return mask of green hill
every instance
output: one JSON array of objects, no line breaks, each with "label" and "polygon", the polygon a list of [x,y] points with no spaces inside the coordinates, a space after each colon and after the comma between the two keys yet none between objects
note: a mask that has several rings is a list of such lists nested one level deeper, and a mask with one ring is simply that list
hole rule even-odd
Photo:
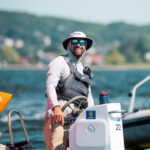
[{"label": "green hill", "polygon": [[[74,31],[81,30],[94,39],[94,46],[97,52],[103,55],[106,62],[110,64],[133,63],[142,62],[146,63],[150,61],[146,57],[150,50],[150,26],[139,26],[123,23],[114,23],[106,25],[101,24],[97,24],[85,22],[81,22],[70,20],[58,18],[50,17],[40,17],[33,15],[25,13],[11,12],[0,11],[0,52],[2,52],[2,49],[8,49],[3,45],[3,41],[6,37],[12,39],[14,43],[20,40],[23,42],[22,46],[13,46],[13,51],[17,57],[17,61],[11,61],[18,63],[18,55],[23,58],[27,58],[32,63],[37,63],[39,60],[38,51],[41,50],[57,53],[63,52],[63,49],[61,43],[70,33]],[[0,56],[1,60],[7,58],[6,53],[4,57]],[[7,60],[10,64],[11,62]]]}]

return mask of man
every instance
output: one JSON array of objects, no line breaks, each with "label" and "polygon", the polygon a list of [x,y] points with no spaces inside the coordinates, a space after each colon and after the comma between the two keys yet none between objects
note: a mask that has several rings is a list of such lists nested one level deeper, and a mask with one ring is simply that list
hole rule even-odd
[{"label": "man", "polygon": [[[64,131],[63,127],[64,123],[64,117],[66,114],[62,112],[61,108],[68,100],[72,98],[80,95],[85,96],[87,97],[88,105],[88,106],[93,105],[94,105],[94,102],[92,97],[91,90],[89,82],[90,78],[91,78],[89,69],[85,68],[82,63],[81,61],[83,57],[83,56],[86,52],[92,45],[93,41],[91,38],[86,37],[86,34],[82,32],[77,31],[72,33],[71,33],[69,37],[62,42],[63,46],[67,53],[67,54],[56,57],[55,59],[51,61],[48,67],[47,73],[46,84],[46,93],[47,99],[46,108],[46,112],[44,124],[44,138],[46,146],[46,150],[62,150],[63,141],[64,135]],[[52,112],[54,114],[52,115],[48,116],[48,112]]]}]

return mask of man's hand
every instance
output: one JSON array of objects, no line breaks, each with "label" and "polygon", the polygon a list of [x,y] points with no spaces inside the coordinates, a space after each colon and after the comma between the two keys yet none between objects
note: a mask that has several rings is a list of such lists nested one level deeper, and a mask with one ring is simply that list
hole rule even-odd
[{"label": "man's hand", "polygon": [[60,106],[55,106],[53,109],[55,120],[59,123],[63,125],[64,123],[64,115],[62,111]]}]

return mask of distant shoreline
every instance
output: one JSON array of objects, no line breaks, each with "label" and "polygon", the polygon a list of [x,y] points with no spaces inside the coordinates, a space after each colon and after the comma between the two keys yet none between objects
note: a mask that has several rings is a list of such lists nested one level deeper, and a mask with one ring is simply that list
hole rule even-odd
[{"label": "distant shoreline", "polygon": [[94,67],[94,66],[92,67],[96,70],[98,69],[105,70],[135,70],[136,69],[141,70],[150,69],[150,64],[142,65],[144,64],[129,64],[125,65],[106,65],[98,66]]},{"label": "distant shoreline", "polygon": [[[95,66],[91,66],[89,67],[93,70],[115,70],[113,71],[118,70],[134,70],[136,69],[141,70],[150,69],[150,64],[129,64],[125,65],[103,65]],[[35,65],[9,65],[5,66],[0,66],[0,70],[46,70],[46,69],[48,65],[39,66]]]}]

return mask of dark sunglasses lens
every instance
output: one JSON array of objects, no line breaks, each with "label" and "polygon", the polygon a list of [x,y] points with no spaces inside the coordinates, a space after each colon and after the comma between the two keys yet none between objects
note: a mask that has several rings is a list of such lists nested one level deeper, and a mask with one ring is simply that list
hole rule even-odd
[{"label": "dark sunglasses lens", "polygon": [[72,46],[73,45],[77,45],[78,43],[82,46],[86,46],[87,44],[86,40],[82,40],[74,39],[72,40],[71,41]]},{"label": "dark sunglasses lens", "polygon": [[77,45],[78,41],[77,39],[73,39],[71,42],[72,45]]},{"label": "dark sunglasses lens", "polygon": [[86,46],[86,41],[84,40],[80,40],[79,43],[81,46]]}]

